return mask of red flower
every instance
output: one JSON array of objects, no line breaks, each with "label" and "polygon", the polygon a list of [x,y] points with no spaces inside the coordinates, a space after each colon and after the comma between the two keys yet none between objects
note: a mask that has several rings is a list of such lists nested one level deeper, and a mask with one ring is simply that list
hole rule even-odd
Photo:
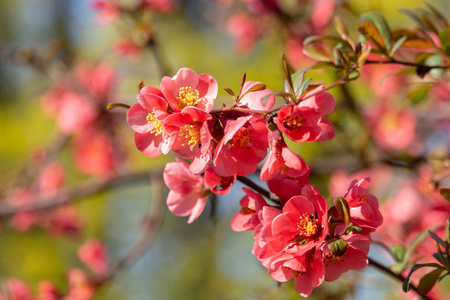
[{"label": "red flower", "polygon": [[244,175],[250,174],[256,171],[258,163],[264,159],[267,153],[267,129],[265,125],[265,121],[254,116],[241,117],[236,120],[228,120],[224,129],[225,134],[217,146],[214,155],[214,164],[216,173],[223,176]]},{"label": "red flower", "polygon": [[173,78],[166,76],[161,80],[161,90],[174,112],[179,112],[184,108],[190,106],[196,107],[204,111],[208,112],[212,109],[214,101],[218,91],[218,86],[216,80],[210,75],[205,73],[197,75],[196,71],[186,68],[181,68]]},{"label": "red flower", "polygon": [[267,205],[264,199],[261,194],[257,193],[250,189],[244,187],[243,190],[246,194],[240,201],[241,209],[239,212],[235,214],[231,222],[231,229],[238,232],[243,231],[254,230],[260,222],[258,218],[258,213],[263,207]]},{"label": "red flower", "polygon": [[168,105],[167,101],[161,91],[154,87],[146,86],[140,90],[138,97],[138,103],[132,106],[127,113],[127,121],[130,126],[135,132],[135,143],[138,150],[148,157],[157,157],[162,154],[166,154],[169,152],[171,142],[169,137],[165,132],[163,126],[164,120],[169,114],[167,113]]},{"label": "red flower", "polygon": [[185,161],[178,160],[178,162],[168,163],[165,168],[163,176],[166,184],[171,190],[167,198],[167,204],[170,211],[177,216],[185,216],[190,215],[187,223],[192,223],[195,219],[199,217],[205,207],[208,194],[210,193],[209,188],[206,184],[203,177],[198,175],[194,175],[189,169],[189,165]]}]

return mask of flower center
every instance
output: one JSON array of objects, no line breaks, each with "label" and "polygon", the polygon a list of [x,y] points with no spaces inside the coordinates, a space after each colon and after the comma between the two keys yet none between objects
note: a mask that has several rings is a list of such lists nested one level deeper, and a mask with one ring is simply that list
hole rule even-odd
[{"label": "flower center", "polygon": [[382,128],[388,131],[393,131],[397,129],[399,127],[400,123],[399,119],[397,115],[393,113],[386,113],[382,118],[380,123]]},{"label": "flower center", "polygon": [[329,252],[325,254],[323,259],[326,266],[330,265],[328,264],[333,264],[339,262],[339,261],[343,261],[345,256],[347,256],[347,253],[341,256],[336,256],[331,252]]},{"label": "flower center", "polygon": [[232,141],[233,145],[237,145],[241,147],[242,148],[249,148],[248,144],[252,142],[253,137],[248,129],[242,128],[240,128],[236,133],[233,138]]},{"label": "flower center", "polygon": [[300,128],[305,120],[301,114],[299,113],[295,113],[290,115],[283,120],[283,123],[285,127],[291,130],[294,130]]},{"label": "flower center", "polygon": [[306,238],[311,238],[315,237],[318,233],[318,228],[317,221],[314,215],[303,214],[300,218],[299,222],[297,224],[297,229],[299,233],[300,236],[305,239]]},{"label": "flower center", "polygon": [[241,212],[243,215],[254,214],[256,213],[256,210],[254,208],[250,207],[244,207],[244,205],[241,209]]},{"label": "flower center", "polygon": [[179,139],[182,140],[182,146],[189,145],[191,150],[200,142],[200,128],[202,128],[198,125],[185,125],[180,128]]},{"label": "flower center", "polygon": [[[155,134],[155,136],[161,135],[163,132],[163,127],[161,123],[156,117],[154,113],[149,113],[146,118],[148,122],[149,126],[150,124],[148,131],[150,131],[150,133]],[[153,128],[154,129],[150,130],[152,124],[153,124]]]},{"label": "flower center", "polygon": [[178,97],[177,95],[177,100],[179,100],[179,108],[183,108],[187,106],[193,106],[197,105],[200,100],[199,96],[199,92],[196,90],[194,90],[190,87],[181,87],[179,90]]}]

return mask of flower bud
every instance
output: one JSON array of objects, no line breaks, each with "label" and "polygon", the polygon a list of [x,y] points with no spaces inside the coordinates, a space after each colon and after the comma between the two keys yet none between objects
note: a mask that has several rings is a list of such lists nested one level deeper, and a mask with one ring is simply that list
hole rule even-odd
[{"label": "flower bud", "polygon": [[345,254],[348,244],[345,240],[339,238],[339,239],[333,241],[328,244],[328,247],[333,254],[334,256],[339,257]]}]

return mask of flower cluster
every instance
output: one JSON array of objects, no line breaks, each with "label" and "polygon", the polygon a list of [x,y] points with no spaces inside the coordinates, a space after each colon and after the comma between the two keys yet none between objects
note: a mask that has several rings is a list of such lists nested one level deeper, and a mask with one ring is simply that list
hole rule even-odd
[{"label": "flower cluster", "polygon": [[282,206],[269,206],[261,195],[244,187],[245,195],[240,202],[242,209],[234,217],[231,224],[232,229],[236,231],[243,231],[254,230],[254,242],[253,253],[268,270],[269,274],[277,281],[284,282],[294,278],[296,288],[299,294],[306,297],[310,295],[314,288],[321,284],[324,280],[331,281],[337,280],[344,271],[363,269],[368,263],[367,256],[371,240],[370,233],[382,224],[383,219],[378,209],[378,201],[376,197],[367,193],[370,180],[366,178],[358,181],[354,180],[343,198],[337,198],[334,206],[329,209],[326,201],[315,186],[306,184]]},{"label": "flower cluster", "polygon": [[323,117],[333,111],[335,104],[334,98],[321,85],[299,96],[297,102],[292,101],[281,107],[274,109],[275,97],[262,83],[244,80],[237,96],[231,91],[227,91],[235,98],[235,105],[230,109],[212,110],[218,88],[215,80],[208,74],[197,75],[193,70],[183,68],[173,77],[163,77],[160,89],[144,85],[140,90],[137,103],[128,110],[127,121],[135,133],[136,146],[144,155],[155,157],[172,150],[182,158],[191,160],[190,164],[180,159],[165,166],[164,179],[170,190],[167,200],[168,209],[177,216],[189,216],[188,223],[193,222],[203,212],[209,193],[226,194],[238,177],[254,173],[262,161],[267,157],[260,171],[260,180],[266,181],[275,205],[269,205],[262,195],[248,188],[243,188],[246,195],[240,201],[241,209],[233,218],[231,226],[234,231],[253,230],[255,241],[253,252],[275,280],[282,282],[295,278],[296,289],[302,296],[309,296],[314,288],[323,282],[336,280],[344,271],[364,268],[368,262],[367,256],[371,239],[370,235],[382,222],[376,197],[367,193],[370,180],[366,178],[352,183],[343,198],[337,198],[335,206],[328,209],[327,201],[309,181],[311,167],[306,164],[302,157],[291,150],[284,140],[285,136],[295,142],[327,141],[333,138],[334,130],[331,122]]}]

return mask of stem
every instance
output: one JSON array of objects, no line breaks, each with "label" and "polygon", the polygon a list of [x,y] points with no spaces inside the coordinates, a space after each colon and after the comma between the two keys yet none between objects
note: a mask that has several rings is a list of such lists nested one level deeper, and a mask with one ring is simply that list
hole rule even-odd
[{"label": "stem", "polygon": [[96,279],[95,283],[97,288],[112,280],[123,270],[132,266],[147,252],[152,245],[161,226],[163,221],[165,208],[165,186],[161,179],[163,178],[158,174],[154,174],[151,176],[151,180],[159,194],[154,196],[152,207],[145,221],[144,227],[141,235],[134,245],[130,247],[126,254],[113,265],[109,270],[106,275]]},{"label": "stem", "polygon": [[258,185],[254,182],[248,178],[244,176],[237,176],[237,180],[238,180],[246,185],[251,188],[263,195],[269,199],[277,203],[280,203],[280,200],[274,194],[263,188]]},{"label": "stem", "polygon": [[[91,180],[80,183],[70,188],[60,189],[55,196],[48,198],[40,197],[38,196],[31,200],[32,203],[18,207],[7,205],[0,205],[0,216],[6,216],[15,214],[19,212],[43,210],[51,208],[59,205],[64,204],[76,199],[86,197],[109,189],[116,186],[149,179],[150,175],[155,174],[161,176],[161,171],[145,171],[126,174],[113,178],[101,181]],[[1,199],[0,203],[15,203],[12,199],[5,198],[7,199]]]},{"label": "stem", "polygon": [[[387,274],[393,277],[402,282],[406,281],[405,280],[405,278],[403,275],[395,273],[385,266],[384,266],[370,258],[369,259],[369,265],[370,265]],[[431,300],[433,299],[419,292],[416,286],[411,283],[410,285],[410,289],[414,291],[420,296],[423,297],[421,298],[427,300]]]},{"label": "stem", "polygon": [[433,69],[437,68],[446,69],[450,68],[450,65],[434,65],[432,66],[421,64],[410,62],[408,62],[397,60],[393,58],[387,61],[377,61],[367,60],[366,59],[365,64],[399,64],[407,66],[411,66],[421,68]]}]

